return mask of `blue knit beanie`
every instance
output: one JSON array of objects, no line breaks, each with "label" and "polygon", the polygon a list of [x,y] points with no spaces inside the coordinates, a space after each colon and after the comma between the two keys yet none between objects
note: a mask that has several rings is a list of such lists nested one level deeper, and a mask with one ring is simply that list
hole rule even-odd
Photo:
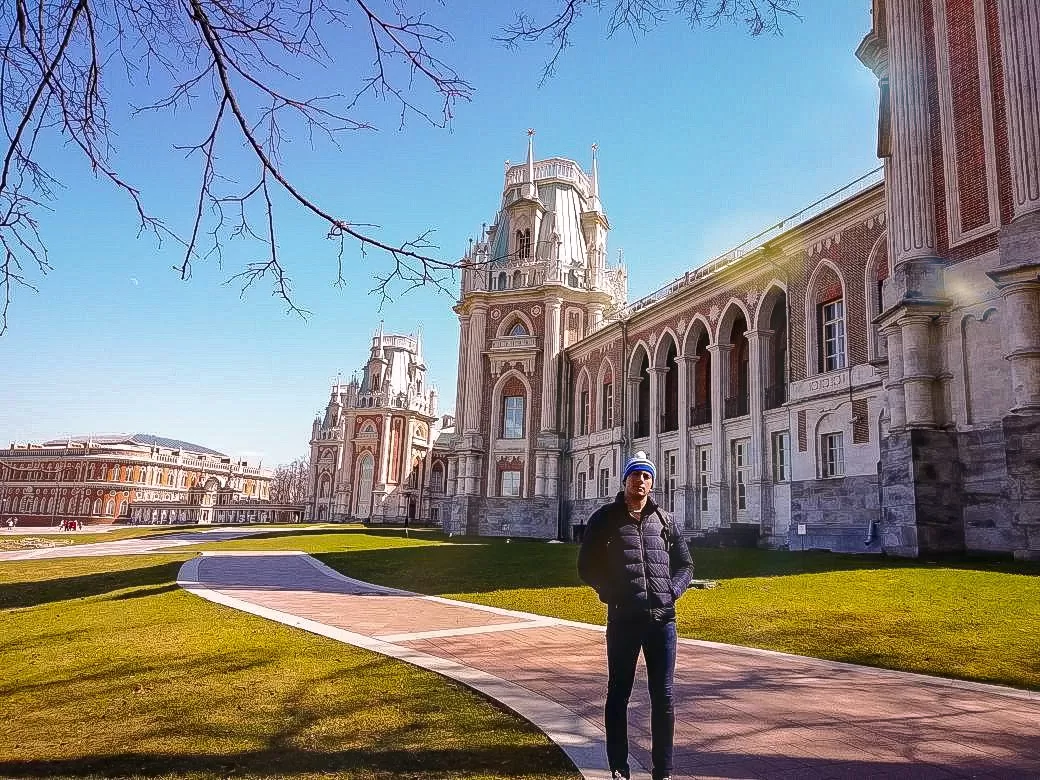
[{"label": "blue knit beanie", "polygon": [[656,484],[656,470],[653,462],[649,459],[644,451],[637,451],[626,464],[623,474],[622,483],[626,481],[629,474],[638,471],[643,471],[648,473]]}]

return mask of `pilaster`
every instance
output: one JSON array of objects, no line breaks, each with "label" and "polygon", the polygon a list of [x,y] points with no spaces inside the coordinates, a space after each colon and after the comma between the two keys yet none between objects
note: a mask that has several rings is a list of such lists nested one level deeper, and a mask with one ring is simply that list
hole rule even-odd
[{"label": "pilaster", "polygon": [[659,446],[661,429],[662,399],[668,368],[656,367],[649,368],[650,382],[650,423],[649,432],[650,436],[649,453],[652,460],[660,465],[661,457]]},{"label": "pilaster", "polygon": [[466,359],[466,387],[463,432],[476,432],[480,430],[480,418],[483,382],[483,353],[487,311],[487,304],[478,304],[473,307],[470,320],[470,329]]},{"label": "pilaster", "polygon": [[728,380],[729,364],[729,353],[732,348],[732,344],[717,344],[708,347],[714,369],[711,373],[711,395],[712,411],[711,424],[712,438],[711,485],[709,489],[709,497],[718,508],[720,526],[729,526],[731,502],[728,497],[725,465],[728,459],[725,445],[723,425],[724,412],[724,389]]},{"label": "pilaster", "polygon": [[691,482],[689,463],[689,424],[690,420],[689,387],[692,370],[699,358],[696,357],[677,356],[676,362],[679,373],[678,388],[679,430],[678,464],[679,476],[677,483],[674,514],[677,524],[682,528],[688,527],[691,514],[687,510],[687,505]]},{"label": "pilaster", "polygon": [[1040,7],[1035,0],[1000,0],[998,7],[1007,125],[1011,171],[1014,220],[1040,210]]},{"label": "pilaster", "polygon": [[546,301],[545,322],[545,331],[543,339],[543,367],[542,398],[540,428],[543,431],[553,431],[557,429],[556,417],[557,411],[557,387],[559,367],[561,313],[562,299],[551,295]]}]

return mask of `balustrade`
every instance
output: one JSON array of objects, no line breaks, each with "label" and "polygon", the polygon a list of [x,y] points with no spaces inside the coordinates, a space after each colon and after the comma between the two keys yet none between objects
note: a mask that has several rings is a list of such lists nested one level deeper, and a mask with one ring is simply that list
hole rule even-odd
[{"label": "balustrade", "polygon": [[726,398],[724,402],[724,419],[729,419],[742,416],[749,414],[749,398],[747,394],[743,394]]},{"label": "balustrade", "polygon": [[690,407],[690,425],[693,426],[707,425],[711,423],[711,416],[712,408],[710,402],[697,404]]}]

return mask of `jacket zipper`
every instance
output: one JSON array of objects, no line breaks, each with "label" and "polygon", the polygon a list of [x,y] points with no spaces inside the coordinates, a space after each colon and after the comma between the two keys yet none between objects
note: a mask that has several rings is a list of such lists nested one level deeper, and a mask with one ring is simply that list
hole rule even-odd
[{"label": "jacket zipper", "polygon": [[640,519],[637,523],[637,533],[639,538],[639,542],[641,557],[641,562],[644,578],[644,587],[647,597],[647,608],[651,608],[651,597],[649,580],[645,557],[645,541],[643,535],[643,520],[646,518],[641,515]]}]

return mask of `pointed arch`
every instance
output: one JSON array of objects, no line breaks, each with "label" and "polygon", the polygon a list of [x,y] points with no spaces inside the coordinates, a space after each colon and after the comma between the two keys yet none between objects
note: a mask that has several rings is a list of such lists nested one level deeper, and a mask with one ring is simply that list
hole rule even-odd
[{"label": "pointed arch", "polygon": [[759,371],[762,378],[761,384],[764,389],[764,409],[777,408],[787,401],[787,388],[789,381],[789,309],[786,285],[777,280],[773,280],[766,289],[755,314],[755,329],[761,334],[760,365],[751,368]]},{"label": "pointed arch", "polygon": [[645,342],[640,341],[633,350],[625,380],[633,387],[633,392],[629,393],[630,405],[631,434],[634,439],[649,436],[650,432],[650,354]]},{"label": "pointed arch", "polygon": [[[500,338],[515,335],[522,335],[527,336],[534,335],[535,331],[533,324],[529,317],[521,311],[514,310],[502,317],[501,322],[497,330],[496,337]],[[513,334],[512,331],[517,324],[521,325],[526,332],[523,334]]]},{"label": "pointed arch", "polygon": [[750,413],[750,347],[747,336],[751,320],[748,310],[740,300],[732,298],[727,304],[720,319],[717,340],[719,345],[729,345],[728,353],[719,358],[725,369],[721,377],[723,384],[724,419],[744,416]]},{"label": "pointed arch", "polygon": [[658,407],[660,414],[659,426],[662,432],[676,431],[679,427],[679,366],[677,359],[679,352],[679,341],[675,333],[670,328],[666,328],[656,346],[654,363],[655,368],[664,370],[657,383]]},{"label": "pointed arch", "polygon": [[707,337],[709,346],[712,344],[713,330],[707,318],[698,312],[692,318],[686,329],[682,339],[682,355],[691,357],[695,355],[702,331]]}]

